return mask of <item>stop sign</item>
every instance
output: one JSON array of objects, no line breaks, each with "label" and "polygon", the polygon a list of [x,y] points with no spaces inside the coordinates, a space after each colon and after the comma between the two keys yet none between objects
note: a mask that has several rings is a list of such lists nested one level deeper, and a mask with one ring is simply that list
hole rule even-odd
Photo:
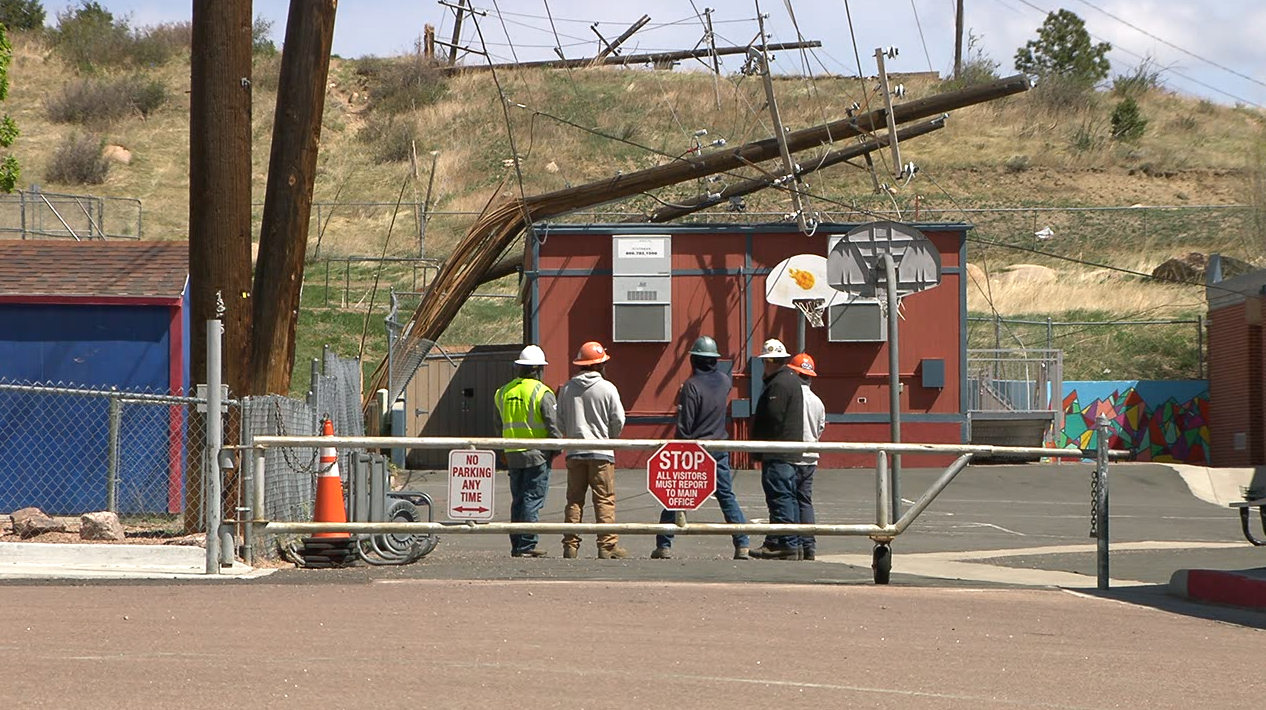
[{"label": "stop sign", "polygon": [[716,461],[701,445],[689,441],[664,443],[650,458],[647,464],[647,489],[663,506],[666,510],[685,511],[697,510],[716,489]]}]

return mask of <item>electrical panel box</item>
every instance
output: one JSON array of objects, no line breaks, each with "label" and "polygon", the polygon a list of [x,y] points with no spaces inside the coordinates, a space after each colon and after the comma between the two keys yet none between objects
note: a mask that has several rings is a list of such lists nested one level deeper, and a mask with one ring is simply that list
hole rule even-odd
[{"label": "electrical panel box", "polygon": [[613,315],[612,342],[671,342],[671,238],[666,235],[648,235],[627,236],[617,235],[612,237],[613,247]]},{"label": "electrical panel box", "polygon": [[854,299],[848,302],[829,306],[826,315],[826,323],[828,331],[828,342],[886,342],[888,339],[886,314],[879,301],[872,299]]}]

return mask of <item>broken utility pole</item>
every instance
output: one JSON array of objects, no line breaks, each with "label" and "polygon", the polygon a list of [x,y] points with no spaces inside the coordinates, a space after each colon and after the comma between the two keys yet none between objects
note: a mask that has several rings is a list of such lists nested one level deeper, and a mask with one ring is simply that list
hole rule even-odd
[{"label": "broken utility pole", "polygon": [[291,0],[283,49],[254,290],[254,334],[251,352],[254,374],[250,394],[289,394],[294,352],[296,317],[299,307],[315,173],[336,11],[338,0]]},{"label": "broken utility pole", "polygon": [[[252,0],[196,0],[192,6],[190,78],[189,234],[190,366],[194,382],[206,382],[207,362],[205,321],[217,318],[217,293],[222,293],[226,309],[223,318],[223,381],[234,395],[248,394],[250,386],[251,295],[251,214]],[[186,531],[197,530],[201,524],[203,467],[201,454],[204,442],[191,439],[191,456],[185,484],[184,519]]]},{"label": "broken utility pole", "polygon": [[[878,75],[886,109],[888,133],[895,137],[896,133],[896,128],[892,112],[893,105],[892,100],[893,91],[890,86],[884,60],[886,51],[881,48],[876,48],[875,53],[878,71]],[[899,139],[894,138],[890,143],[893,162],[892,171],[896,179],[900,179],[903,175],[903,169],[900,152]],[[896,53],[896,49],[890,49],[893,57]]]},{"label": "broken utility pole", "polygon": [[651,18],[647,15],[644,15],[628,29],[613,41],[608,43],[597,30],[597,22],[590,27],[598,36],[605,46],[596,56],[592,61],[595,65],[600,64],[603,59],[613,54],[618,54],[618,48],[637,31],[649,22]]},{"label": "broken utility pole", "polygon": [[[607,57],[598,62],[597,66],[639,65],[648,64],[664,64],[688,59],[705,57],[714,52],[719,56],[747,53],[747,46],[730,46],[728,47],[708,48]],[[512,63],[459,65],[439,68],[442,75],[510,69],[561,68],[585,68],[594,66],[594,58],[583,58],[563,60],[546,60]],[[810,41],[772,44],[767,47],[768,52],[795,49],[821,47],[821,41]]]}]

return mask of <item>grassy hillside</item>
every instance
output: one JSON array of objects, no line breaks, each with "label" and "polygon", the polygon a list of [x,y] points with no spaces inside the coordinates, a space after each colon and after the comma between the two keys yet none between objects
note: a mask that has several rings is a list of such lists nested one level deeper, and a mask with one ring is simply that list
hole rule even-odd
[{"label": "grassy hillside", "polygon": [[[968,213],[964,209],[1152,205],[1261,205],[1263,116],[1258,110],[1217,105],[1148,87],[1137,95],[1148,129],[1136,143],[1112,140],[1109,116],[1119,97],[1105,89],[1080,102],[1044,89],[953,113],[946,129],[903,145],[903,161],[916,161],[922,172],[890,194],[874,194],[868,172],[844,165],[811,176],[812,208],[838,221],[866,221],[869,212],[900,209],[903,218],[974,222],[976,238],[1022,247],[1018,249],[971,243],[969,258],[978,271],[969,293],[972,313],[1072,320],[1191,317],[1204,310],[1201,289],[1152,281],[1069,261],[1073,259],[1141,271],[1189,251],[1220,252],[1257,262],[1262,253],[1261,210]],[[331,266],[333,299],[325,293],[326,258],[359,255],[417,256],[420,244],[413,208],[400,212],[389,235],[397,195],[409,203],[424,199],[432,150],[437,154],[425,255],[443,259],[472,220],[471,214],[497,196],[551,190],[663,163],[691,148],[697,129],[733,145],[770,136],[761,84],[752,77],[730,76],[720,81],[719,106],[710,74],[626,69],[502,72],[498,77],[511,103],[509,119],[523,170],[520,189],[497,87],[489,74],[443,79],[417,58],[333,60],[314,198],[323,205],[311,236],[299,355],[303,362],[328,341],[344,354],[357,352],[376,274],[372,268]],[[17,35],[8,108],[23,131],[14,149],[24,168],[24,184],[39,182],[48,190],[139,198],[144,203],[146,239],[186,239],[188,214],[188,49],[157,65],[82,72],[64,62],[43,37]],[[137,75],[166,87],[168,100],[152,112],[77,124],[52,121],[50,108],[76,84]],[[791,129],[842,116],[851,103],[875,104],[874,83],[839,77],[776,80],[782,114]],[[102,185],[64,184],[48,179],[53,154],[77,133],[126,147],[132,154],[131,164],[112,164]],[[1077,359],[1072,375],[1187,371],[1187,355],[1144,365],[1110,328],[1077,334]],[[520,328],[514,301],[474,300],[443,339],[450,344],[517,340]],[[263,53],[257,58],[254,81],[254,194],[263,203],[279,59]],[[372,363],[382,356],[386,288],[412,289],[414,274],[397,268],[381,274],[365,352]],[[780,193],[749,196],[748,211],[787,212],[789,203]],[[913,77],[905,81],[908,101],[946,89],[939,81]],[[1194,346],[1194,329],[1182,329],[1154,346],[1164,353]],[[667,201],[696,194],[709,186],[690,184],[664,190],[655,197]],[[606,208],[641,213],[658,205],[649,195]],[[1057,237],[1038,243],[1032,232],[1050,225]],[[973,329],[973,342],[993,342],[992,325],[983,337]],[[305,367],[296,369],[296,390],[306,387]],[[513,282],[490,286],[493,292],[513,293]],[[887,153],[875,157],[881,171],[889,169]],[[1012,342],[1042,340],[1015,332]],[[418,178],[409,160],[416,144]],[[343,275],[352,281],[344,304]],[[735,216],[702,213],[700,220]]]}]

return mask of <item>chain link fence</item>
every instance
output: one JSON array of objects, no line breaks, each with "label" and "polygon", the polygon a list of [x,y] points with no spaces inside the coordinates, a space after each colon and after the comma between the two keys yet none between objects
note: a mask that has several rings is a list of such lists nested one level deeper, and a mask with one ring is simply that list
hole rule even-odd
[{"label": "chain link fence", "polygon": [[[151,391],[122,391],[62,384],[0,383],[0,514],[26,507],[37,507],[50,514],[73,515],[105,509],[127,517],[174,514],[183,511],[185,473],[194,464],[189,452],[203,450],[206,429],[205,400]],[[226,415],[232,424],[238,417],[237,403],[230,401]]]},{"label": "chain link fence", "polygon": [[107,197],[44,192],[33,186],[30,190],[19,190],[9,194],[0,194],[0,236],[6,237],[13,236],[24,239],[39,238],[73,239],[77,241],[112,239],[142,239],[142,202],[134,198]]}]

